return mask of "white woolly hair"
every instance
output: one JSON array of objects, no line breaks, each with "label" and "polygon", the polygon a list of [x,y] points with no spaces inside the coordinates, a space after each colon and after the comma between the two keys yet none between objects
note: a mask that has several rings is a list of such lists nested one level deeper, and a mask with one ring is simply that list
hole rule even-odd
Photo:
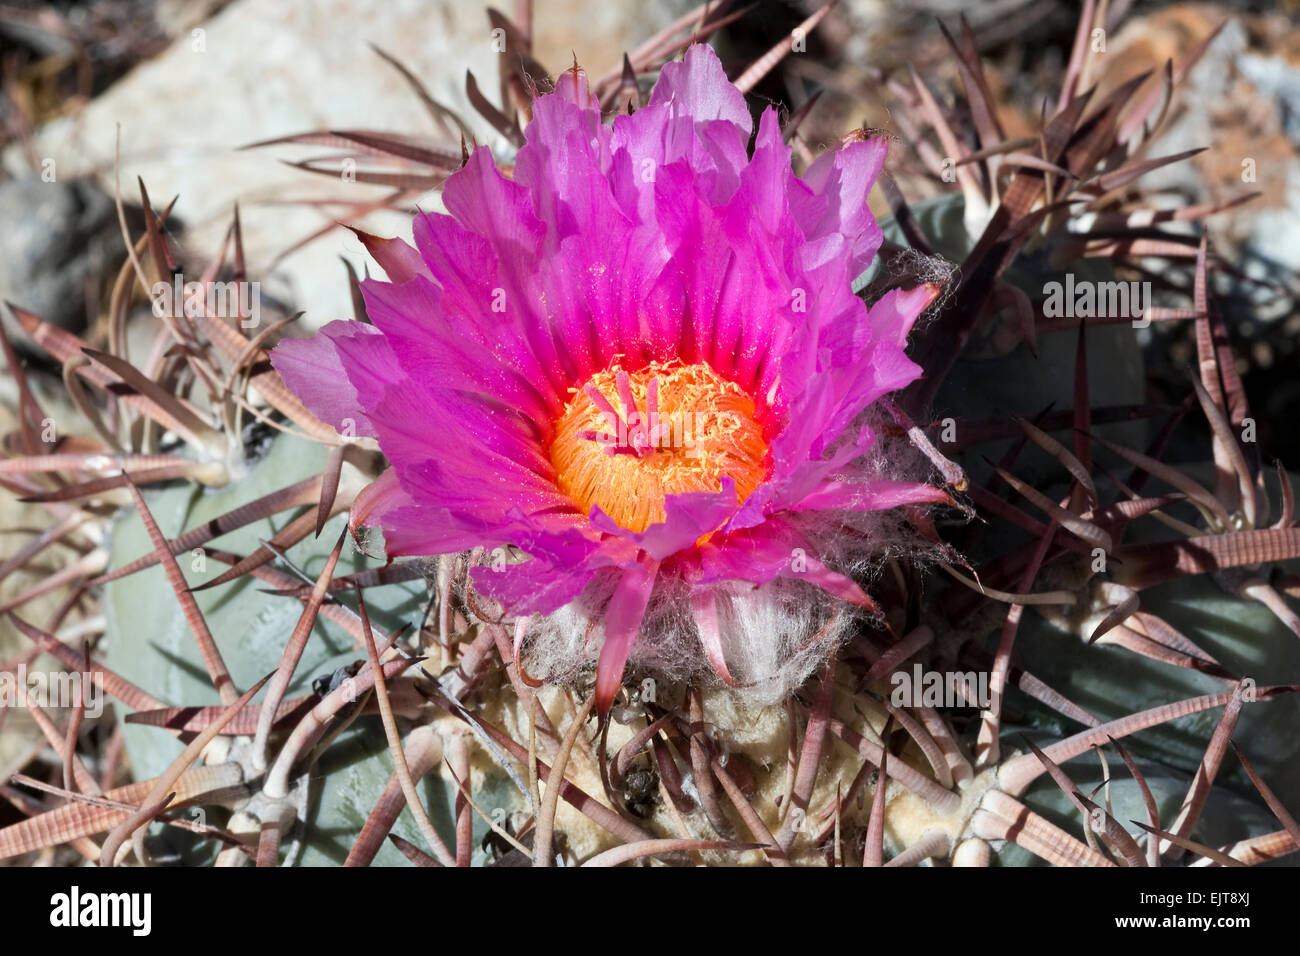
[{"label": "white woolly hair", "polygon": [[[780,702],[805,681],[847,633],[861,612],[807,582],[779,579],[759,587],[736,582],[720,586],[716,590],[722,646],[730,674],[742,685],[738,692],[758,705]],[[581,598],[532,625],[523,655],[525,668],[533,677],[560,684],[576,683],[596,660],[603,642],[603,609],[599,601],[612,591],[612,577],[594,586]],[[703,651],[688,599],[671,593],[678,589],[676,584],[656,588],[629,660],[631,667],[671,686],[697,682],[720,683]]]},{"label": "white woolly hair", "polygon": [[[741,684],[740,695],[758,705],[777,703],[791,695],[866,616],[866,612],[797,577],[782,577],[758,587],[740,581],[715,586],[722,646],[729,673]],[[877,577],[887,558],[925,560],[937,557],[940,549],[921,538],[898,509],[867,511],[851,507],[829,511],[788,514],[818,552],[809,556],[861,582]],[[534,677],[553,683],[579,683],[598,657],[602,643],[605,611],[619,577],[612,571],[601,574],[576,601],[530,624],[522,652],[524,668]],[[660,575],[628,662],[633,670],[673,685],[699,682],[720,684],[704,652],[690,605],[688,582]],[[838,478],[851,486],[882,478],[916,481],[938,480],[928,462],[896,430],[886,428],[874,409],[857,423],[874,425],[877,438],[868,456],[853,462]],[[864,487],[862,505],[869,503]]]}]

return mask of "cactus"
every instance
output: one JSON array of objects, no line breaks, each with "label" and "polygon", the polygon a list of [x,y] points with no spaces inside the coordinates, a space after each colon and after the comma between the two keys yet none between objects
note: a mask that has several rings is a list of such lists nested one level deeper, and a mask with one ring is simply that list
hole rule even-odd
[{"label": "cactus", "polygon": [[[942,181],[956,168],[959,192],[910,207],[887,171],[882,180],[894,211],[878,258],[853,287],[867,301],[944,279],[907,349],[926,374],[882,404],[873,425],[888,451],[914,462],[940,493],[904,508],[896,530],[910,542],[852,569],[876,613],[804,613],[821,640],[806,679],[773,704],[698,672],[686,678],[636,657],[594,714],[602,674],[583,660],[539,683],[531,674],[526,615],[512,619],[481,585],[493,564],[527,559],[512,549],[385,560],[371,520],[383,509],[385,463],[376,442],[316,416],[286,385],[267,352],[291,319],[253,333],[195,300],[163,311],[152,360],[128,359],[119,333],[99,349],[14,304],[13,317],[61,370],[82,426],[44,441],[41,388],[4,342],[20,408],[0,469],[6,490],[46,509],[50,522],[0,568],[1,578],[60,541],[71,555],[52,578],[4,601],[4,610],[32,648],[15,663],[48,654],[79,683],[82,703],[51,714],[27,700],[59,768],[25,819],[0,829],[0,857],[22,860],[283,865],[623,865],[1116,865],[1266,863],[1300,850],[1295,560],[1300,551],[1289,475],[1261,467],[1225,317],[1209,289],[1218,261],[1205,239],[1148,228],[1141,174],[1184,157],[1145,158],[1161,102],[1132,83],[1097,101],[1082,85],[1095,6],[1087,3],[1059,102],[1032,143],[1005,137],[968,29],[948,39],[964,85],[964,108],[946,110],[921,78],[888,83],[908,147]],[[395,206],[460,169],[469,156],[451,137],[469,129],[407,75],[447,135],[429,142],[370,131],[345,135],[339,154],[303,167],[324,174],[350,159],[359,181],[392,182],[371,160],[404,170]],[[1117,282],[1155,256],[1176,262],[1163,278],[1176,305],[1149,304],[1144,314],[1062,318],[1044,313],[1053,281]],[[1182,405],[1147,405],[1133,322],[1192,324],[1199,358]],[[492,12],[507,39],[499,105],[475,96],[483,120],[517,147],[536,91],[555,88],[521,28]],[[643,77],[729,20],[706,5],[589,89],[609,111],[642,107]],[[143,192],[142,283],[182,273],[165,221]],[[1203,420],[1205,463],[1201,468],[1161,460],[1173,427]],[[237,215],[230,250],[202,273],[247,282]],[[402,261],[397,243],[357,233],[391,277]],[[735,86],[745,93],[788,52],[788,43],[741,72]],[[67,596],[50,620],[32,619],[30,601],[54,589]],[[1235,199],[1155,215],[1155,223],[1201,218]],[[84,706],[92,685],[115,702],[99,717]],[[795,114],[782,131],[808,160]],[[108,319],[120,331],[128,298],[119,296]]]}]

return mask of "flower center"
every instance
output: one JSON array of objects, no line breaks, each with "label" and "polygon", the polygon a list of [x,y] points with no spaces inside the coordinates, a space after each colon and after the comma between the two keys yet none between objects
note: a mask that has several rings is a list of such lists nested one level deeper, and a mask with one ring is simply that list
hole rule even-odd
[{"label": "flower center", "polygon": [[560,488],[586,512],[596,505],[621,527],[638,532],[666,519],[665,496],[672,494],[720,491],[723,476],[731,476],[742,503],[767,476],[767,446],[749,394],[705,364],[686,365],[678,361],[653,364],[631,373],[616,364],[592,377],[574,396],[559,419],[550,452]]}]

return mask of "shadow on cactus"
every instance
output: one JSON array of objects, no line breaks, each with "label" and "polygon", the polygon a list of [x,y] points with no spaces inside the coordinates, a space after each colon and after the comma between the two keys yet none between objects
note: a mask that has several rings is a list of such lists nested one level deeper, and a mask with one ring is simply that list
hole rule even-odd
[{"label": "shadow on cactus", "polygon": [[[0,829],[3,857],[116,864],[413,865],[1240,865],[1280,860],[1300,848],[1296,749],[1300,532],[1285,471],[1271,488],[1210,279],[1219,263],[1205,238],[1160,232],[1160,223],[1195,220],[1248,197],[1157,213],[1144,206],[1141,175],[1182,157],[1145,158],[1187,62],[1091,102],[1093,3],[1086,4],[1060,98],[1033,139],[1006,138],[969,30],[948,38],[964,85],[963,110],[945,109],[920,77],[888,84],[910,154],[959,191],[911,208],[885,165],[886,139],[859,130],[817,158],[798,133],[806,112],[752,116],[743,96],[790,51],[787,41],[730,81],[704,40],[742,13],[702,7],[625,58],[623,73],[592,80],[576,65],[554,78],[533,58],[528,32],[493,11],[507,44],[497,106],[468,78],[469,101],[514,151],[496,158],[395,59],[442,134],[433,140],[366,130],[315,132],[276,140],[338,148],[301,168],[333,176],[346,161],[396,209],[439,187],[450,215],[416,215],[415,246],[356,232],[389,281],[353,281],[355,316],[303,337],[289,315],[258,328],[235,304],[248,281],[237,213],[223,251],[179,301],[161,297],[149,356],[127,355],[131,295],[186,274],[151,202],[96,347],[11,304],[12,315],[61,372],[56,391],[83,422],[51,433],[46,377],[4,346],[21,401],[0,482],[48,517],[0,574],[69,552],[58,571],[2,605],[31,648],[5,669],[52,657],[80,695],[62,712],[26,696],[38,733],[10,788],[26,819]],[[1193,322],[1200,353],[1181,406],[1147,405],[1134,325]],[[1054,315],[1059,282],[1093,290],[1156,272],[1164,294],[1187,302]],[[1204,418],[1209,451],[1203,468],[1164,462],[1169,436],[1193,417]],[[896,215],[878,226],[865,201],[877,177]],[[52,592],[67,596],[45,621],[28,609]]]}]

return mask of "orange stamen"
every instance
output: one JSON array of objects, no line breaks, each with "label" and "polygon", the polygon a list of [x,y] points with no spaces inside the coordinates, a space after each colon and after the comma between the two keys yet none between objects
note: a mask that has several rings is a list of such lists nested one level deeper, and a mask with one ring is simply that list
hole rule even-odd
[{"label": "orange stamen", "polygon": [[750,395],[705,364],[686,365],[675,360],[628,372],[617,363],[592,377],[574,396],[558,420],[550,451],[560,487],[585,512],[596,505],[620,526],[638,532],[666,519],[664,500],[668,494],[721,490],[722,477],[728,476],[734,481],[741,503],[767,478],[767,445]]}]

